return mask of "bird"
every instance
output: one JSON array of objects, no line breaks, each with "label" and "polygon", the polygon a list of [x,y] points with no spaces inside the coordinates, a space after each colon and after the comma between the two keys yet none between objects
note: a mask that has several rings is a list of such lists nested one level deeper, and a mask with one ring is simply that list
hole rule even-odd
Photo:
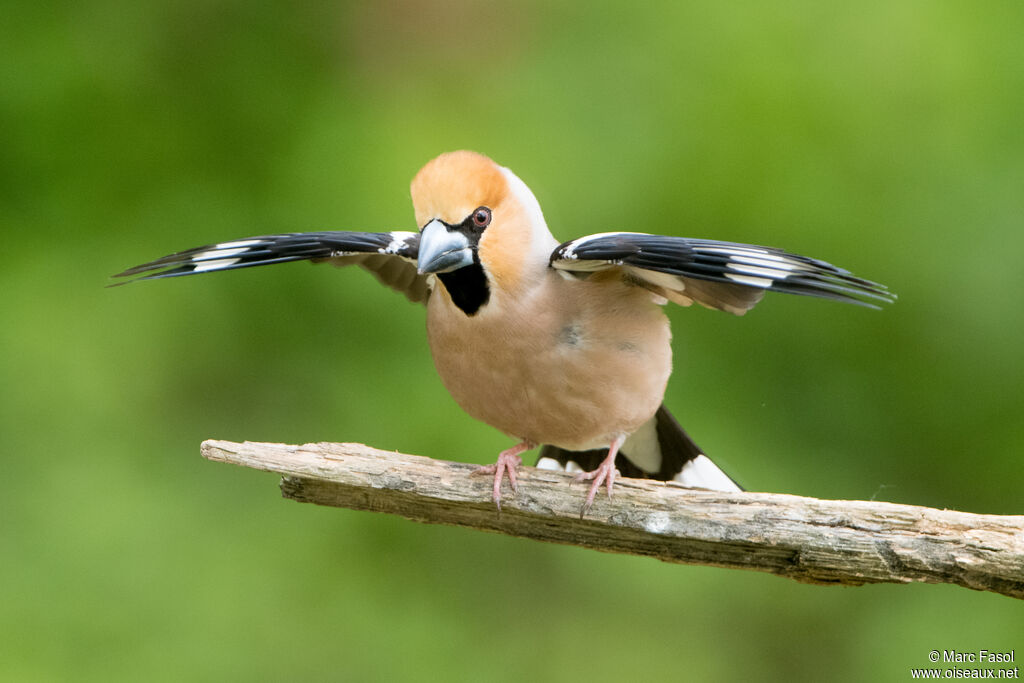
[{"label": "bird", "polygon": [[491,476],[490,496],[500,513],[504,478],[516,495],[523,452],[540,447],[537,468],[573,472],[575,481],[590,481],[579,515],[589,511],[602,485],[610,498],[619,476],[675,481],[686,486],[733,492],[744,490],[703,452],[663,404],[672,365],[671,333],[665,305],[697,305],[743,316],[770,291],[809,296],[877,308],[897,298],[887,288],[823,261],[767,246],[634,232],[602,232],[559,243],[549,229],[536,196],[515,173],[475,151],[454,151],[431,159],[413,178],[410,189],[417,230],[299,232],[241,238],[180,251],[116,274],[117,283],[208,273],[303,260],[364,268],[383,284],[426,306],[426,334],[433,362],[446,389],[466,413],[502,432],[516,442],[474,473]]}]

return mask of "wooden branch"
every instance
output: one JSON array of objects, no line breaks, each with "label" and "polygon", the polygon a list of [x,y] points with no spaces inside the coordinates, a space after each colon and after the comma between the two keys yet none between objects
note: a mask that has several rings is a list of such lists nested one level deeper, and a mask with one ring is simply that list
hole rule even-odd
[{"label": "wooden branch", "polygon": [[323,443],[295,445],[207,440],[201,445],[205,458],[280,473],[283,496],[302,502],[397,514],[420,522],[448,524],[612,552],[651,556],[664,561],[765,571],[806,583],[856,585],[867,583],[948,583],[1024,599],[1024,516],[984,515],[881,502],[824,500],[779,494],[713,492],[648,480],[618,479],[611,501],[602,493],[583,520],[579,512],[585,489],[581,484],[570,487],[572,474],[521,467],[516,495],[506,485],[500,514],[490,500],[491,476],[469,476],[475,466],[383,451],[360,444]]}]

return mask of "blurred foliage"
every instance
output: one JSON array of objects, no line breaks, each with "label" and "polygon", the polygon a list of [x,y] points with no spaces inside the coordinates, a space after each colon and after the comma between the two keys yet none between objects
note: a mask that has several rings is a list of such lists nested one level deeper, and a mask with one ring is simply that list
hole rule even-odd
[{"label": "blurred foliage", "polygon": [[282,4],[184,0],[96,1],[88,3],[14,3],[0,23],[0,221],[5,259],[0,274],[0,434],[7,485],[0,499],[0,680],[283,680],[506,679],[905,680],[931,649],[1022,649],[1020,607],[1006,598],[945,586],[818,588],[752,573],[670,565],[280,501],[272,477],[201,461],[197,444],[206,437],[279,441],[352,440],[444,458],[489,463],[508,440],[460,413],[433,373],[423,334],[423,312],[358,272],[293,265],[104,290],[108,274],[172,251],[209,242],[285,230],[414,228],[406,185],[420,165],[446,149],[476,148],[515,170],[536,192],[557,238],[624,229],[772,244],[835,262],[898,291],[900,302],[882,312],[774,295],[743,319],[703,310],[673,309],[677,368],[666,401],[703,446],[752,489],[841,498],[870,498],[992,513],[1021,514],[1024,372],[1020,351],[1024,278],[1024,6],[1017,2],[708,3],[378,2]]}]

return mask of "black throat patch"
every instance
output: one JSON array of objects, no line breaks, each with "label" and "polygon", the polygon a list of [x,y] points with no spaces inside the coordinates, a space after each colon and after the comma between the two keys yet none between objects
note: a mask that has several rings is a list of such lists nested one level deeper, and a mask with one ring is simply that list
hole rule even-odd
[{"label": "black throat patch", "polygon": [[475,258],[473,264],[450,272],[437,274],[439,278],[451,296],[453,303],[468,316],[474,316],[485,303],[489,300],[490,292],[486,276],[480,263]]},{"label": "black throat patch", "polygon": [[[449,293],[454,304],[468,316],[473,316],[489,301],[490,293],[487,278],[479,259],[478,247],[481,236],[491,219],[491,212],[489,208],[481,206],[464,219],[459,225],[453,225],[442,222],[449,232],[459,232],[465,236],[472,250],[473,263],[453,271],[438,274],[437,276]],[[474,220],[481,215],[485,217],[481,223]]]}]

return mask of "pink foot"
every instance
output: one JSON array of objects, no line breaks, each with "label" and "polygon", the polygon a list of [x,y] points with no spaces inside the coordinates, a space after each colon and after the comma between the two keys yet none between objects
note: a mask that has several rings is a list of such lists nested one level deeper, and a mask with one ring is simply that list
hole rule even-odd
[{"label": "pink foot", "polygon": [[500,453],[495,464],[479,467],[470,474],[494,474],[492,499],[500,512],[501,505],[501,485],[504,475],[507,473],[513,493],[518,493],[516,476],[517,472],[517,467],[521,464],[522,460],[519,454],[536,446],[528,441],[524,441]]},{"label": "pink foot", "polygon": [[590,472],[576,474],[575,481],[593,480],[580,513],[581,520],[592,506],[601,484],[605,484],[609,499],[611,498],[614,481],[620,475],[614,464],[618,452],[625,440],[626,436],[620,436],[610,446],[608,455],[596,469]]}]

